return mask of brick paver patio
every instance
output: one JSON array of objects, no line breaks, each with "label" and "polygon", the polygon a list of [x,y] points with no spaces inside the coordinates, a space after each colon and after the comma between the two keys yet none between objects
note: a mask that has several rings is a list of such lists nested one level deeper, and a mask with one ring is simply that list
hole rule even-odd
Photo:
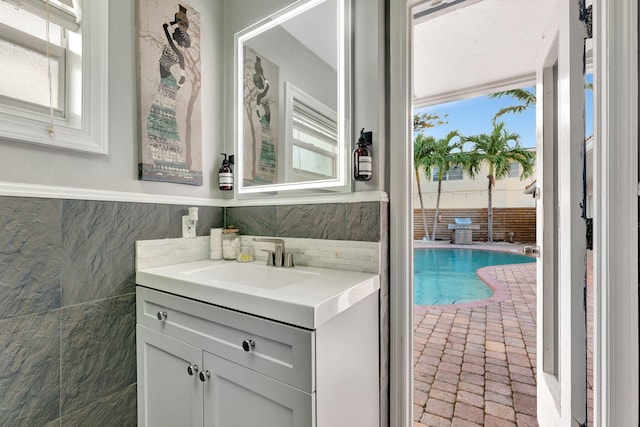
[{"label": "brick paver patio", "polygon": [[[461,426],[537,426],[536,413],[536,265],[532,263],[490,267],[483,270],[483,279],[502,289],[502,293],[488,303],[470,303],[457,306],[414,306],[414,427]],[[588,349],[588,361],[591,361],[591,348]],[[592,394],[588,392],[589,402],[592,406]]]}]

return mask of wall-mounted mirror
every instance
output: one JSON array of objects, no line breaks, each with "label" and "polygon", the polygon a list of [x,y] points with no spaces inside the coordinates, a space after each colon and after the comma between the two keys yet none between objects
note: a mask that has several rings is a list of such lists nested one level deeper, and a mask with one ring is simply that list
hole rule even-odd
[{"label": "wall-mounted mirror", "polygon": [[347,189],[348,185],[347,170],[350,127],[349,122],[348,53],[345,0],[302,0],[236,34],[235,39],[235,107],[236,187],[238,194],[313,189]]}]

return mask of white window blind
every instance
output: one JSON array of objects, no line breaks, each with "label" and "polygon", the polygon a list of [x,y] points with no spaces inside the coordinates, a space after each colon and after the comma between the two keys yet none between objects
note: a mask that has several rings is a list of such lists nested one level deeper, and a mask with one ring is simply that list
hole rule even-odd
[{"label": "white window blind", "polygon": [[293,147],[292,166],[295,171],[302,174],[307,174],[316,178],[321,177],[330,178],[336,176],[337,136],[336,122],[295,99],[293,106]]},{"label": "white window blind", "polygon": [[109,1],[103,0],[0,0],[0,71],[0,137],[21,142],[29,142],[62,148],[99,153],[107,152],[108,21]]},{"label": "white window blind", "polygon": [[7,3],[17,9],[22,9],[40,17],[43,19],[47,19],[47,10],[48,8],[49,21],[66,29],[74,32],[79,30],[82,14],[79,0],[48,0],[48,2],[44,0],[2,0],[3,3]]}]

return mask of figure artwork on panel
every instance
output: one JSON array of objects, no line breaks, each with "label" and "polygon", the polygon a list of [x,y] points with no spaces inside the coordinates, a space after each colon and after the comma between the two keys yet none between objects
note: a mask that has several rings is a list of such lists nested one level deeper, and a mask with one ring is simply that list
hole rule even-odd
[{"label": "figure artwork on panel", "polygon": [[139,106],[140,129],[139,166],[139,179],[196,185],[202,185],[201,94],[200,43],[200,13],[183,2],[177,3],[158,0],[139,0]]},{"label": "figure artwork on panel", "polygon": [[244,172],[243,181],[245,185],[255,185],[272,184],[277,182],[278,131],[279,91],[279,67],[249,47],[244,46],[244,68],[243,72],[244,80],[243,84],[244,94],[243,110],[245,116],[243,132],[243,168]]}]

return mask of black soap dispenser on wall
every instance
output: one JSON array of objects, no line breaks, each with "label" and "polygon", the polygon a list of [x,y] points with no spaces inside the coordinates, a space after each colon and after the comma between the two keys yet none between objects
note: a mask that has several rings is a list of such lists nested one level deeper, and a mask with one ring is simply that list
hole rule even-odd
[{"label": "black soap dispenser on wall", "polygon": [[234,155],[229,155],[227,159],[227,153],[221,153],[224,157],[222,164],[219,170],[219,189],[224,191],[228,191],[233,190],[233,183],[234,181],[233,176],[233,172],[230,165],[234,163]]},{"label": "black soap dispenser on wall", "polygon": [[372,162],[371,149],[367,147],[372,145],[372,132],[364,132],[364,128],[362,128],[360,137],[357,142],[357,145],[353,152],[353,178],[358,181],[369,181],[372,177]]}]

